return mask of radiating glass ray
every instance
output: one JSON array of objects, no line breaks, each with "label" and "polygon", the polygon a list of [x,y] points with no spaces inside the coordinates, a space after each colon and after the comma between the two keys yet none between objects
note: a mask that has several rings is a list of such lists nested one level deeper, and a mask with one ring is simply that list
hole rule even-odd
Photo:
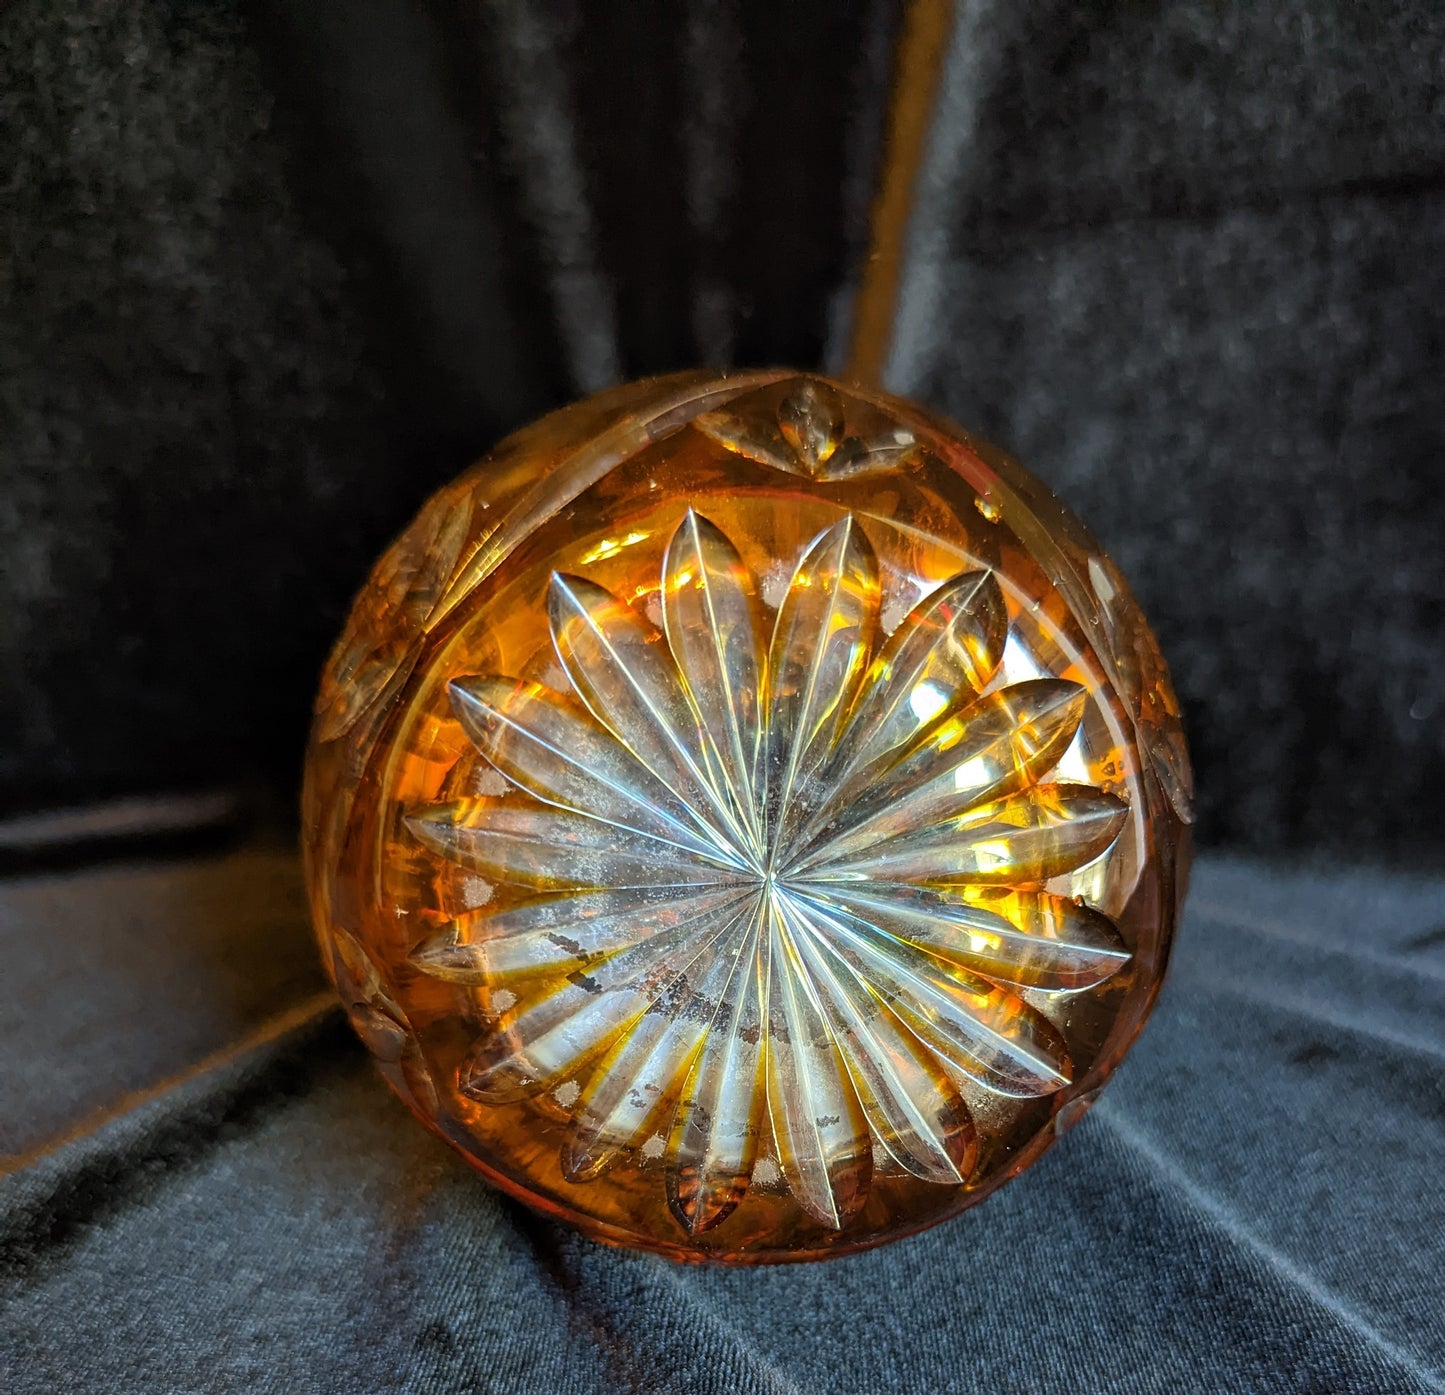
[{"label": "radiating glass ray", "polygon": [[817,537],[798,565],[777,617],[770,651],[767,744],[768,833],[775,849],[808,813],[808,797],[796,798],[811,771],[827,756],[867,669],[868,657],[878,630],[880,592],[876,557],[860,527],[849,516]]},{"label": "radiating glass ray", "polygon": [[727,790],[755,849],[762,851],[762,828],[756,793],[757,768],[760,760],[761,713],[760,703],[764,664],[756,590],[753,578],[732,543],[710,522],[690,510],[670,541],[663,567],[662,612],[667,640],[705,737],[716,786]]},{"label": "radiating glass ray", "polygon": [[858,423],[861,429],[845,434],[849,413],[838,390],[822,380],[805,379],[770,411],[759,411],[756,398],[701,414],[692,423],[698,430],[727,449],[775,469],[814,479],[846,479],[865,473],[900,468],[921,449],[916,435],[898,422],[885,422],[877,412],[864,414],[873,419]]},{"label": "radiating glass ray", "polygon": [[966,1179],[977,1157],[977,1139],[971,1116],[954,1083],[929,1050],[899,1022],[830,941],[825,928],[811,923],[805,903],[794,906],[785,895],[780,904],[793,942],[808,965],[817,998],[843,1052],[852,1081],[879,1141],[901,1166],[926,1181],[958,1184]]},{"label": "radiating glass ray", "polygon": [[1061,1034],[1042,1014],[1011,992],[987,980],[905,945],[866,922],[815,900],[809,902],[812,915],[831,932],[833,943],[918,1036],[947,1062],[978,1083],[1001,1093],[1028,1097],[1052,1093],[1071,1081],[1069,1059]]},{"label": "radiating glass ray", "polygon": [[448,686],[454,713],[480,752],[510,781],[543,801],[655,838],[735,869],[744,865],[726,847],[701,835],[679,800],[609,734],[566,699],[541,685],[496,676],[453,680]]},{"label": "radiating glass ray", "polygon": [[448,931],[423,943],[410,957],[419,969],[438,978],[468,986],[523,983],[540,977],[551,978],[590,971],[600,961],[688,921],[755,898],[750,889],[733,886],[720,888],[620,888],[533,898],[505,911],[480,910],[462,918]]},{"label": "radiating glass ray", "polygon": [[411,1030],[407,1016],[393,996],[378,966],[356,938],[340,926],[332,925],[329,934],[333,970],[339,994],[359,1035],[372,1053],[386,1063],[398,1062],[410,1042]]},{"label": "radiating glass ray", "polygon": [[867,1121],[839,1049],[830,1032],[807,973],[785,925],[774,912],[771,927],[768,1028],[766,1042],[767,1100],[779,1165],[798,1204],[825,1227],[842,1230],[865,1204],[872,1177],[872,1150]]},{"label": "radiating glass ray", "polygon": [[777,419],[780,433],[809,474],[816,474],[821,466],[826,465],[843,441],[846,411],[842,397],[831,385],[806,378],[795,392],[783,399],[778,408]]},{"label": "radiating glass ray", "polygon": [[900,884],[837,884],[823,893],[811,886],[809,894],[935,956],[1002,982],[1052,991],[1071,991],[1095,986],[1115,974],[1130,958],[1111,922],[1101,914],[1070,899],[1035,891],[972,887],[953,892]]},{"label": "radiating glass ray", "polygon": [[747,1190],[757,1153],[766,1102],[763,1072],[763,1033],[768,977],[768,938],[763,932],[767,922],[765,901],[757,897],[751,910],[749,934],[738,950],[735,971],[679,1101],[669,1142],[668,1198],[671,1211],[690,1234],[698,1234],[720,1223],[736,1206]]},{"label": "radiating glass ray", "polygon": [[351,1022],[361,1040],[383,1066],[393,1084],[420,1109],[436,1111],[437,1091],[408,1015],[392,993],[379,966],[353,935],[334,923],[323,934],[332,951],[331,965],[337,989]]},{"label": "radiating glass ray", "polygon": [[406,657],[405,651],[396,645],[377,647],[370,633],[362,633],[345,653],[330,660],[335,678],[323,687],[322,696],[330,699],[318,718],[317,739],[329,741],[344,735],[356,722],[359,717],[376,703],[401,670]]},{"label": "radiating glass ray", "polygon": [[662,842],[569,811],[543,806],[528,806],[506,799],[474,798],[424,808],[407,817],[407,827],[425,845],[454,862],[494,880],[543,887],[605,888],[724,884],[737,879],[725,869]]},{"label": "radiating glass ray", "polygon": [[920,443],[911,431],[899,426],[891,431],[878,433],[866,438],[850,436],[841,443],[820,473],[823,477],[835,480],[849,479],[863,474],[884,471],[902,467],[912,458],[922,453]]},{"label": "radiating glass ray", "polygon": [[704,833],[722,846],[745,844],[745,835],[726,795],[712,787],[708,775],[703,736],[661,632],[607,590],[584,578],[554,574],[549,592],[549,607],[554,645],[569,680],[592,712],[665,785],[676,792]]},{"label": "radiating glass ray", "polygon": [[1038,680],[1011,685],[976,700],[957,713],[940,716],[889,771],[851,804],[829,801],[834,813],[814,837],[814,844],[790,870],[805,876],[807,869],[825,862],[846,862],[913,830],[935,827],[979,805],[1011,795],[1045,775],[1069,747],[1082,717],[1087,693],[1078,684],[1057,680]]},{"label": "radiating glass ray", "polygon": [[1127,819],[1127,806],[1114,797],[1087,786],[1043,785],[980,807],[948,821],[908,832],[852,857],[832,860],[809,872],[809,878],[827,883],[844,881],[901,882],[942,885],[964,883],[1030,886],[1084,866],[1109,848]]},{"label": "radiating glass ray", "polygon": [[802,473],[786,441],[774,423],[760,423],[751,415],[730,410],[725,407],[700,415],[691,424],[713,441],[744,457],[786,472]]},{"label": "radiating glass ray", "polygon": [[1002,592],[992,573],[974,571],[951,578],[913,608],[874,659],[829,773],[835,806],[888,764],[889,755],[905,747],[939,716],[985,689],[1001,660],[1009,622]]},{"label": "radiating glass ray", "polygon": [[[479,1100],[508,1100],[560,1085],[576,1110],[561,1153],[565,1175],[584,1182],[631,1155],[660,1161],[672,1214],[691,1235],[721,1223],[745,1196],[766,1137],[796,1203],[822,1226],[844,1228],[865,1206],[878,1145],[914,1177],[956,1186],[972,1174],[980,1145],[963,1086],[1028,1099],[1067,1086],[1073,1070],[1061,1031],[1015,988],[1061,993],[1100,985],[1130,959],[1110,921],[1042,886],[1106,853],[1128,816],[1119,799],[1057,775],[1089,700],[1081,685],[1048,677],[988,689],[1007,649],[1007,608],[990,573],[960,574],[918,604],[888,641],[880,640],[878,561],[851,517],[817,536],[797,566],[765,648],[757,583],[725,534],[690,512],[669,541],[661,576],[662,632],[594,581],[555,575],[548,599],[554,646],[578,701],[537,684],[487,675],[452,682],[453,707],[474,746],[517,789],[502,799],[467,799],[413,811],[407,825],[428,849],[493,881],[541,891],[463,916],[412,953],[417,969],[479,995],[496,1022],[458,1071],[458,1085]],[[770,441],[797,462],[827,449],[828,424],[816,404],[788,407]]]},{"label": "radiating glass ray", "polygon": [[589,1180],[608,1168],[628,1149],[654,1136],[657,1156],[664,1154],[672,1117],[690,1068],[724,1002],[728,983],[737,967],[740,943],[749,938],[750,908],[733,911],[730,925],[716,936],[620,1038],[592,1071],[578,1100],[575,1121],[562,1148],[563,1173],[571,1180]]},{"label": "radiating glass ray", "polygon": [[543,997],[523,1000],[496,1031],[483,1039],[462,1070],[461,1085],[474,1098],[496,1102],[537,1092],[556,1080],[577,1073],[632,1030],[653,1005],[673,990],[695,961],[736,923],[737,906],[711,910],[641,941],[586,973],[576,973],[552,986]]}]

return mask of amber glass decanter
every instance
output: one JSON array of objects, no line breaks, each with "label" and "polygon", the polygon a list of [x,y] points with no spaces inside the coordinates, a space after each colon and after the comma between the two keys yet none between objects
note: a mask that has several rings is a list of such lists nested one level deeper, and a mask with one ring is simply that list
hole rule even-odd
[{"label": "amber glass decanter", "polygon": [[951,1217],[1025,1168],[1080,1117],[1138,1033],[1158,990],[1187,877],[1190,774],[1175,700],[1155,641],[1119,573],[1077,521],[1016,463],[911,404],[814,376],[767,372],[658,378],[587,399],[519,433],[430,501],[368,579],[324,675],[306,771],[305,838],[314,925],[341,997],[387,1080],[419,1117],[504,1191],[601,1239],[687,1258],[747,1262],[821,1257],[875,1244]]}]

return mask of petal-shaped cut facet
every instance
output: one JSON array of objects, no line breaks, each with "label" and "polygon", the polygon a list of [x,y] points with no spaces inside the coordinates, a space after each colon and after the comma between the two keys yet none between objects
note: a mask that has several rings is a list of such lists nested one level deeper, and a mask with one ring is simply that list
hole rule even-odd
[{"label": "petal-shaped cut facet", "polygon": [[694,427],[719,445],[744,457],[779,470],[791,473],[806,473],[801,470],[792,450],[774,421],[759,421],[750,415],[737,412],[724,407],[704,414],[693,420]]},{"label": "petal-shaped cut facet", "polygon": [[542,806],[531,807],[505,799],[475,798],[425,808],[408,817],[407,826],[421,842],[452,861],[499,881],[549,888],[558,885],[580,888],[648,887],[670,885],[710,885],[734,880],[730,872],[667,844],[569,811]]},{"label": "petal-shaped cut facet", "polygon": [[921,453],[918,440],[912,432],[902,426],[867,437],[848,436],[838,447],[818,472],[822,477],[835,480],[849,479],[864,474],[895,469]]},{"label": "petal-shaped cut facet", "polygon": [[318,738],[326,742],[346,734],[366,711],[377,705],[382,697],[409,669],[409,655],[392,645],[375,649],[370,635],[361,635],[345,653],[330,660],[337,677],[322,690],[329,701],[318,717]]},{"label": "petal-shaped cut facet", "polygon": [[1081,867],[1108,850],[1127,820],[1127,806],[1114,797],[1090,787],[1063,784],[1037,786],[1003,800],[976,808],[954,819],[908,832],[852,857],[828,862],[808,876],[823,882],[849,881],[902,882],[945,885],[960,883],[1030,886]]},{"label": "petal-shaped cut facet", "polygon": [[740,943],[752,918],[748,908],[734,911],[730,927],[709,940],[705,948],[630,1027],[595,1068],[579,1099],[576,1119],[563,1150],[563,1171],[572,1181],[590,1179],[613,1164],[623,1151],[652,1136],[657,1155],[664,1153],[672,1116],[693,1062],[725,1000],[727,987],[737,964]]},{"label": "petal-shaped cut facet", "polygon": [[1052,769],[1072,741],[1082,716],[1086,695],[1080,685],[1060,680],[1034,680],[1013,685],[980,698],[956,714],[939,717],[905,756],[850,807],[841,807],[818,837],[827,841],[805,855],[799,870],[827,862],[846,862],[887,841],[915,830],[935,827],[973,808],[1014,793],[1037,780]]},{"label": "petal-shaped cut facet", "polygon": [[948,964],[882,933],[873,925],[815,902],[812,915],[832,932],[832,942],[918,1036],[945,1062],[976,1082],[1003,1094],[1030,1096],[1051,1094],[1070,1082],[1070,1062],[1061,1034],[1044,1016],[1018,996],[978,976]]},{"label": "petal-shaped cut facet", "polygon": [[328,935],[332,956],[332,968],[339,994],[356,1030],[372,1053],[388,1064],[398,1061],[408,1045],[411,1029],[406,1015],[394,998],[375,962],[354,936],[339,926],[332,925]]},{"label": "petal-shaped cut facet", "polygon": [[742,864],[714,841],[703,838],[677,799],[613,738],[563,697],[537,684],[494,676],[455,680],[449,685],[454,712],[481,753],[510,781],[544,801],[656,838],[709,860],[736,867]]},{"label": "petal-shaped cut facet", "polygon": [[554,646],[571,683],[592,711],[654,776],[679,795],[704,833],[724,848],[739,843],[741,830],[727,798],[713,788],[708,778],[703,735],[661,632],[607,590],[584,578],[555,574],[548,595]]},{"label": "petal-shaped cut facet", "polygon": [[754,580],[733,545],[712,523],[690,511],[669,544],[664,564],[662,612],[668,642],[704,734],[716,786],[726,789],[754,847],[760,849],[763,837],[755,785],[760,754],[761,718],[760,704],[764,662]]},{"label": "petal-shaped cut facet", "polygon": [[474,911],[437,938],[430,939],[410,955],[414,965],[433,976],[462,985],[522,985],[529,980],[584,974],[609,957],[707,913],[737,904],[747,893],[739,888],[622,888],[533,898],[503,912]]},{"label": "petal-shaped cut facet", "polygon": [[1096,986],[1117,972],[1130,958],[1111,922],[1101,914],[1070,899],[1035,891],[1016,891],[1005,888],[971,887],[954,892],[884,882],[872,885],[837,884],[819,898],[933,955],[1001,982],[1053,991],[1069,991]]},{"label": "petal-shaped cut facet", "polygon": [[763,1032],[768,976],[767,907],[761,898],[754,904],[749,935],[737,955],[736,970],[726,989],[727,997],[714,1019],[677,1108],[670,1146],[672,1165],[668,1174],[668,1196],[673,1215],[694,1235],[717,1225],[734,1209],[748,1188],[764,1117]]},{"label": "petal-shaped cut facet", "polygon": [[776,850],[822,795],[806,786],[810,773],[829,755],[865,673],[878,626],[880,594],[876,557],[861,529],[850,516],[818,537],[799,563],[776,620],[769,661],[770,695],[767,736],[768,834]]},{"label": "petal-shaped cut facet", "polygon": [[853,1083],[880,1142],[902,1167],[925,1180],[941,1183],[959,1183],[966,1179],[976,1158],[977,1142],[972,1120],[955,1084],[933,1054],[899,1022],[838,949],[823,927],[810,924],[806,905],[792,909],[785,898],[783,905],[794,943],[808,963],[815,990],[837,1041],[841,1043]]},{"label": "petal-shaped cut facet", "polygon": [[496,1101],[533,1093],[562,1077],[581,1070],[636,1025],[650,1009],[678,986],[693,962],[736,922],[738,907],[736,902],[713,908],[643,940],[585,973],[577,972],[550,986],[543,997],[523,1000],[504,1020],[503,1027],[484,1039],[463,1070],[463,1089],[475,1098]]},{"label": "petal-shaped cut facet", "polygon": [[840,1051],[829,1030],[807,970],[781,917],[773,912],[767,1044],[767,1097],[779,1165],[798,1204],[819,1222],[832,1229],[842,1229],[864,1205],[872,1178],[872,1151],[867,1122]]},{"label": "petal-shaped cut facet", "polygon": [[985,689],[1001,662],[1008,623],[1003,593],[991,572],[967,572],[949,580],[919,603],[904,619],[873,662],[835,764],[833,804],[844,801],[872,775],[888,764],[890,754],[905,747],[940,715]]},{"label": "petal-shaped cut facet", "polygon": [[845,407],[840,394],[828,384],[812,379],[804,379],[797,389],[780,403],[777,415],[780,432],[809,474],[817,474],[833,455],[842,441],[845,429]]},{"label": "petal-shaped cut facet", "polygon": [[353,611],[352,641],[332,654],[323,677],[316,735],[325,742],[345,734],[361,716],[407,675],[416,657],[415,648],[402,645],[394,636],[411,622],[421,622],[431,613],[455,566],[472,522],[473,504],[469,492],[446,489],[433,499],[402,535],[369,580]]}]

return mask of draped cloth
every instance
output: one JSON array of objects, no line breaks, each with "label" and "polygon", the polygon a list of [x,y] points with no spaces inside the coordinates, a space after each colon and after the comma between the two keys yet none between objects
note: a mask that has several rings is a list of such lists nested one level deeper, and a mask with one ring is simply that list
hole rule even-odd
[{"label": "draped cloth", "polygon": [[744,1270],[692,1267],[597,1245],[502,1198],[416,1122],[379,1079],[311,966],[290,852],[247,848],[185,862],[133,863],[10,880],[1,894],[0,1127],[17,1169],[0,1183],[0,1367],[7,1392],[474,1390],[512,1395],[910,1391],[1255,1395],[1445,1390],[1445,1189],[1445,880],[1207,856],[1198,867],[1170,978],[1152,1021],[1099,1104],[1033,1168],[954,1222],[866,1254],[810,1265]]},{"label": "draped cloth", "polygon": [[933,61],[878,362],[884,385],[944,411],[1018,455],[1099,533],[1154,621],[1180,691],[1200,783],[1200,865],[1159,1010],[1099,1105],[1035,1167],[955,1222],[864,1256],[768,1271],[688,1268],[595,1245],[502,1199],[405,1113],[347,1030],[315,963],[291,840],[237,835],[226,789],[291,807],[315,675],[366,567],[429,493],[512,428],[611,381],[702,364],[844,369],[890,161],[908,26],[899,0],[678,0],[657,6],[516,0],[0,0],[0,1391],[153,1395],[207,1391],[677,1392],[1366,1395],[1445,1390],[1445,565],[1441,364],[1445,333],[1445,8],[1418,0],[1084,4],[961,0]]}]

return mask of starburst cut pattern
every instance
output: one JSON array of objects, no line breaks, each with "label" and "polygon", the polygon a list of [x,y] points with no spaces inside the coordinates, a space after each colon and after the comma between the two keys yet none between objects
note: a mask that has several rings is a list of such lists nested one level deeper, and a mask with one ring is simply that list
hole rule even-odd
[{"label": "starburst cut pattern", "polygon": [[1080,684],[1048,678],[1004,685],[1000,669],[1009,624],[1003,594],[990,572],[961,573],[924,598],[889,637],[881,634],[879,564],[853,517],[821,533],[798,563],[768,639],[756,580],[727,536],[692,512],[673,535],[663,563],[660,631],[621,599],[581,576],[554,574],[548,600],[552,639],[572,694],[506,676],[463,677],[450,683],[453,710],[472,742],[513,788],[505,795],[413,810],[408,827],[432,851],[491,881],[524,889],[503,908],[472,911],[412,956],[424,972],[477,990],[494,1023],[461,1067],[459,1087],[477,1101],[507,1101],[546,1091],[571,1113],[560,1162],[569,1180],[591,1180],[627,1157],[663,1161],[672,1213],[693,1234],[717,1224],[740,1202],[761,1159],[770,1158],[799,1205],[825,1227],[843,1228],[867,1201],[877,1148],[915,1177],[946,1185],[967,1182],[980,1151],[969,1093],[1041,1097],[1069,1084],[1072,1068],[1060,1030],[1019,991],[1070,992],[1099,985],[1129,959],[1109,919],[1045,885],[1106,853],[1128,816],[1122,801],[1093,787],[1047,780],[1079,729],[1088,696]]},{"label": "starburst cut pattern", "polygon": [[451,487],[435,496],[380,560],[355,603],[345,635],[327,661],[316,703],[317,735],[321,741],[335,740],[351,731],[406,674],[417,653],[403,638],[426,619],[440,598],[464,544],[473,513],[470,494]]},{"label": "starburst cut pattern", "polygon": [[[819,379],[796,379],[770,409],[758,407],[758,399],[776,397],[776,384],[700,416],[693,423],[698,430],[731,452],[782,471],[814,479],[838,480],[898,469],[916,456],[920,447],[914,434],[900,424],[876,420],[861,434],[846,429],[850,404],[834,386]],[[855,400],[851,405],[852,412],[868,411],[865,405]]]}]

